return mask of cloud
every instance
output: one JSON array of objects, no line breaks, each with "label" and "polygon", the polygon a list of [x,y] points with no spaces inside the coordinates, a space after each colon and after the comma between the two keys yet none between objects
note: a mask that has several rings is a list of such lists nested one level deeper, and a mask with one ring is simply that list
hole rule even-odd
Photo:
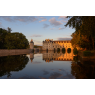
[{"label": "cloud", "polygon": [[42,20],[38,22],[42,22],[47,21],[47,19],[43,17],[40,17]]},{"label": "cloud", "polygon": [[41,17],[39,18],[43,18],[45,17]]},{"label": "cloud", "polygon": [[68,16],[59,16],[58,20],[59,19],[64,19]]},{"label": "cloud", "polygon": [[38,22],[43,22],[47,20],[48,19],[44,19]]},{"label": "cloud", "polygon": [[63,28],[59,28],[59,30],[65,29]]},{"label": "cloud", "polygon": [[73,38],[57,38],[57,40],[71,40]]},{"label": "cloud", "polygon": [[50,30],[54,30],[54,28],[50,28]]},{"label": "cloud", "polygon": [[18,21],[25,22],[33,22],[39,20],[34,16],[16,16],[14,19]]},{"label": "cloud", "polygon": [[50,25],[58,26],[64,24],[59,21],[55,21],[57,20],[54,18],[52,18],[48,21],[52,24]]},{"label": "cloud", "polygon": [[39,20],[34,16],[0,16],[1,20],[3,18],[5,20],[10,22],[14,21],[27,22],[33,22]]},{"label": "cloud", "polygon": [[11,22],[15,20],[10,16],[0,16],[1,20],[3,18],[5,20]]},{"label": "cloud", "polygon": [[30,37],[42,37],[42,35],[33,35]]},{"label": "cloud", "polygon": [[66,17],[68,16],[59,16],[58,20],[59,19],[63,19],[61,21],[66,23],[67,22],[67,18]]},{"label": "cloud", "polygon": [[48,24],[44,24],[44,27],[42,28],[46,28],[50,26]]}]

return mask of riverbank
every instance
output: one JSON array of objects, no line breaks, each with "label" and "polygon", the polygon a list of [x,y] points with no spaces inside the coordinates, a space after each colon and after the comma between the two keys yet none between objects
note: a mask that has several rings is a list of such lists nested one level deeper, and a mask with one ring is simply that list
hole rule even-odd
[{"label": "riverbank", "polygon": [[87,51],[78,51],[78,55],[84,60],[95,60],[95,50],[90,50],[92,51],[88,51],[91,52],[86,56],[84,53]]},{"label": "riverbank", "polygon": [[0,56],[4,56],[13,55],[25,54],[29,54],[28,53],[32,52],[32,49],[10,49],[12,50],[4,49],[0,49]]}]

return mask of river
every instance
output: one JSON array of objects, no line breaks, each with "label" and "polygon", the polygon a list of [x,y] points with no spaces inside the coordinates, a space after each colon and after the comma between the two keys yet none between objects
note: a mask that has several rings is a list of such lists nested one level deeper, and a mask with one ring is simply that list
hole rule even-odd
[{"label": "river", "polygon": [[0,79],[94,79],[95,77],[95,68],[94,70],[95,65],[95,61],[80,61],[76,56],[74,57],[72,52],[70,53],[65,53],[59,52],[59,53],[51,51],[52,52],[45,52],[45,51],[41,53],[33,53],[17,55],[7,56],[1,56],[0,59]]}]

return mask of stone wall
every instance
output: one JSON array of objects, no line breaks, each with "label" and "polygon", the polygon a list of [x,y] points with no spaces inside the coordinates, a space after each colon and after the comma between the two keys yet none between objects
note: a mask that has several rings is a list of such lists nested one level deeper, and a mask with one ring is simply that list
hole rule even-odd
[{"label": "stone wall", "polygon": [[13,55],[26,54],[30,53],[32,50],[33,49],[13,49],[9,50],[5,49],[0,49],[0,56],[4,56]]}]

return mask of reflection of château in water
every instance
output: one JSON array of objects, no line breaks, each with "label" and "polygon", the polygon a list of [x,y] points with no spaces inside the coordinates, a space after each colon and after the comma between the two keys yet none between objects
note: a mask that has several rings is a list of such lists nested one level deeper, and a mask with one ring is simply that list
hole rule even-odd
[{"label": "reflection of ch\u00e2teau in water", "polygon": [[[56,50],[55,54],[54,51],[47,51],[49,52],[45,51],[42,51],[43,60],[45,60],[47,62],[54,61],[52,60],[57,61],[72,61],[73,59],[73,52],[72,50],[69,54],[67,51],[64,53],[62,53],[62,51],[59,53],[58,54]],[[34,58],[34,53],[30,53],[30,59],[32,63]],[[38,52],[38,54],[39,54],[39,53]]]},{"label": "reflection of ch\u00e2teau in water", "polygon": [[30,53],[30,58],[31,62],[32,62],[34,58],[34,54],[32,53]]},{"label": "reflection of ch\u00e2teau in water", "polygon": [[70,52],[72,53],[68,53],[67,51],[64,53],[62,53],[62,51],[59,53],[55,52],[54,54],[54,51],[48,51],[48,53],[45,51],[43,51],[43,60],[45,60],[47,62],[54,61],[52,60],[57,61],[72,61],[73,59],[73,51]]}]

